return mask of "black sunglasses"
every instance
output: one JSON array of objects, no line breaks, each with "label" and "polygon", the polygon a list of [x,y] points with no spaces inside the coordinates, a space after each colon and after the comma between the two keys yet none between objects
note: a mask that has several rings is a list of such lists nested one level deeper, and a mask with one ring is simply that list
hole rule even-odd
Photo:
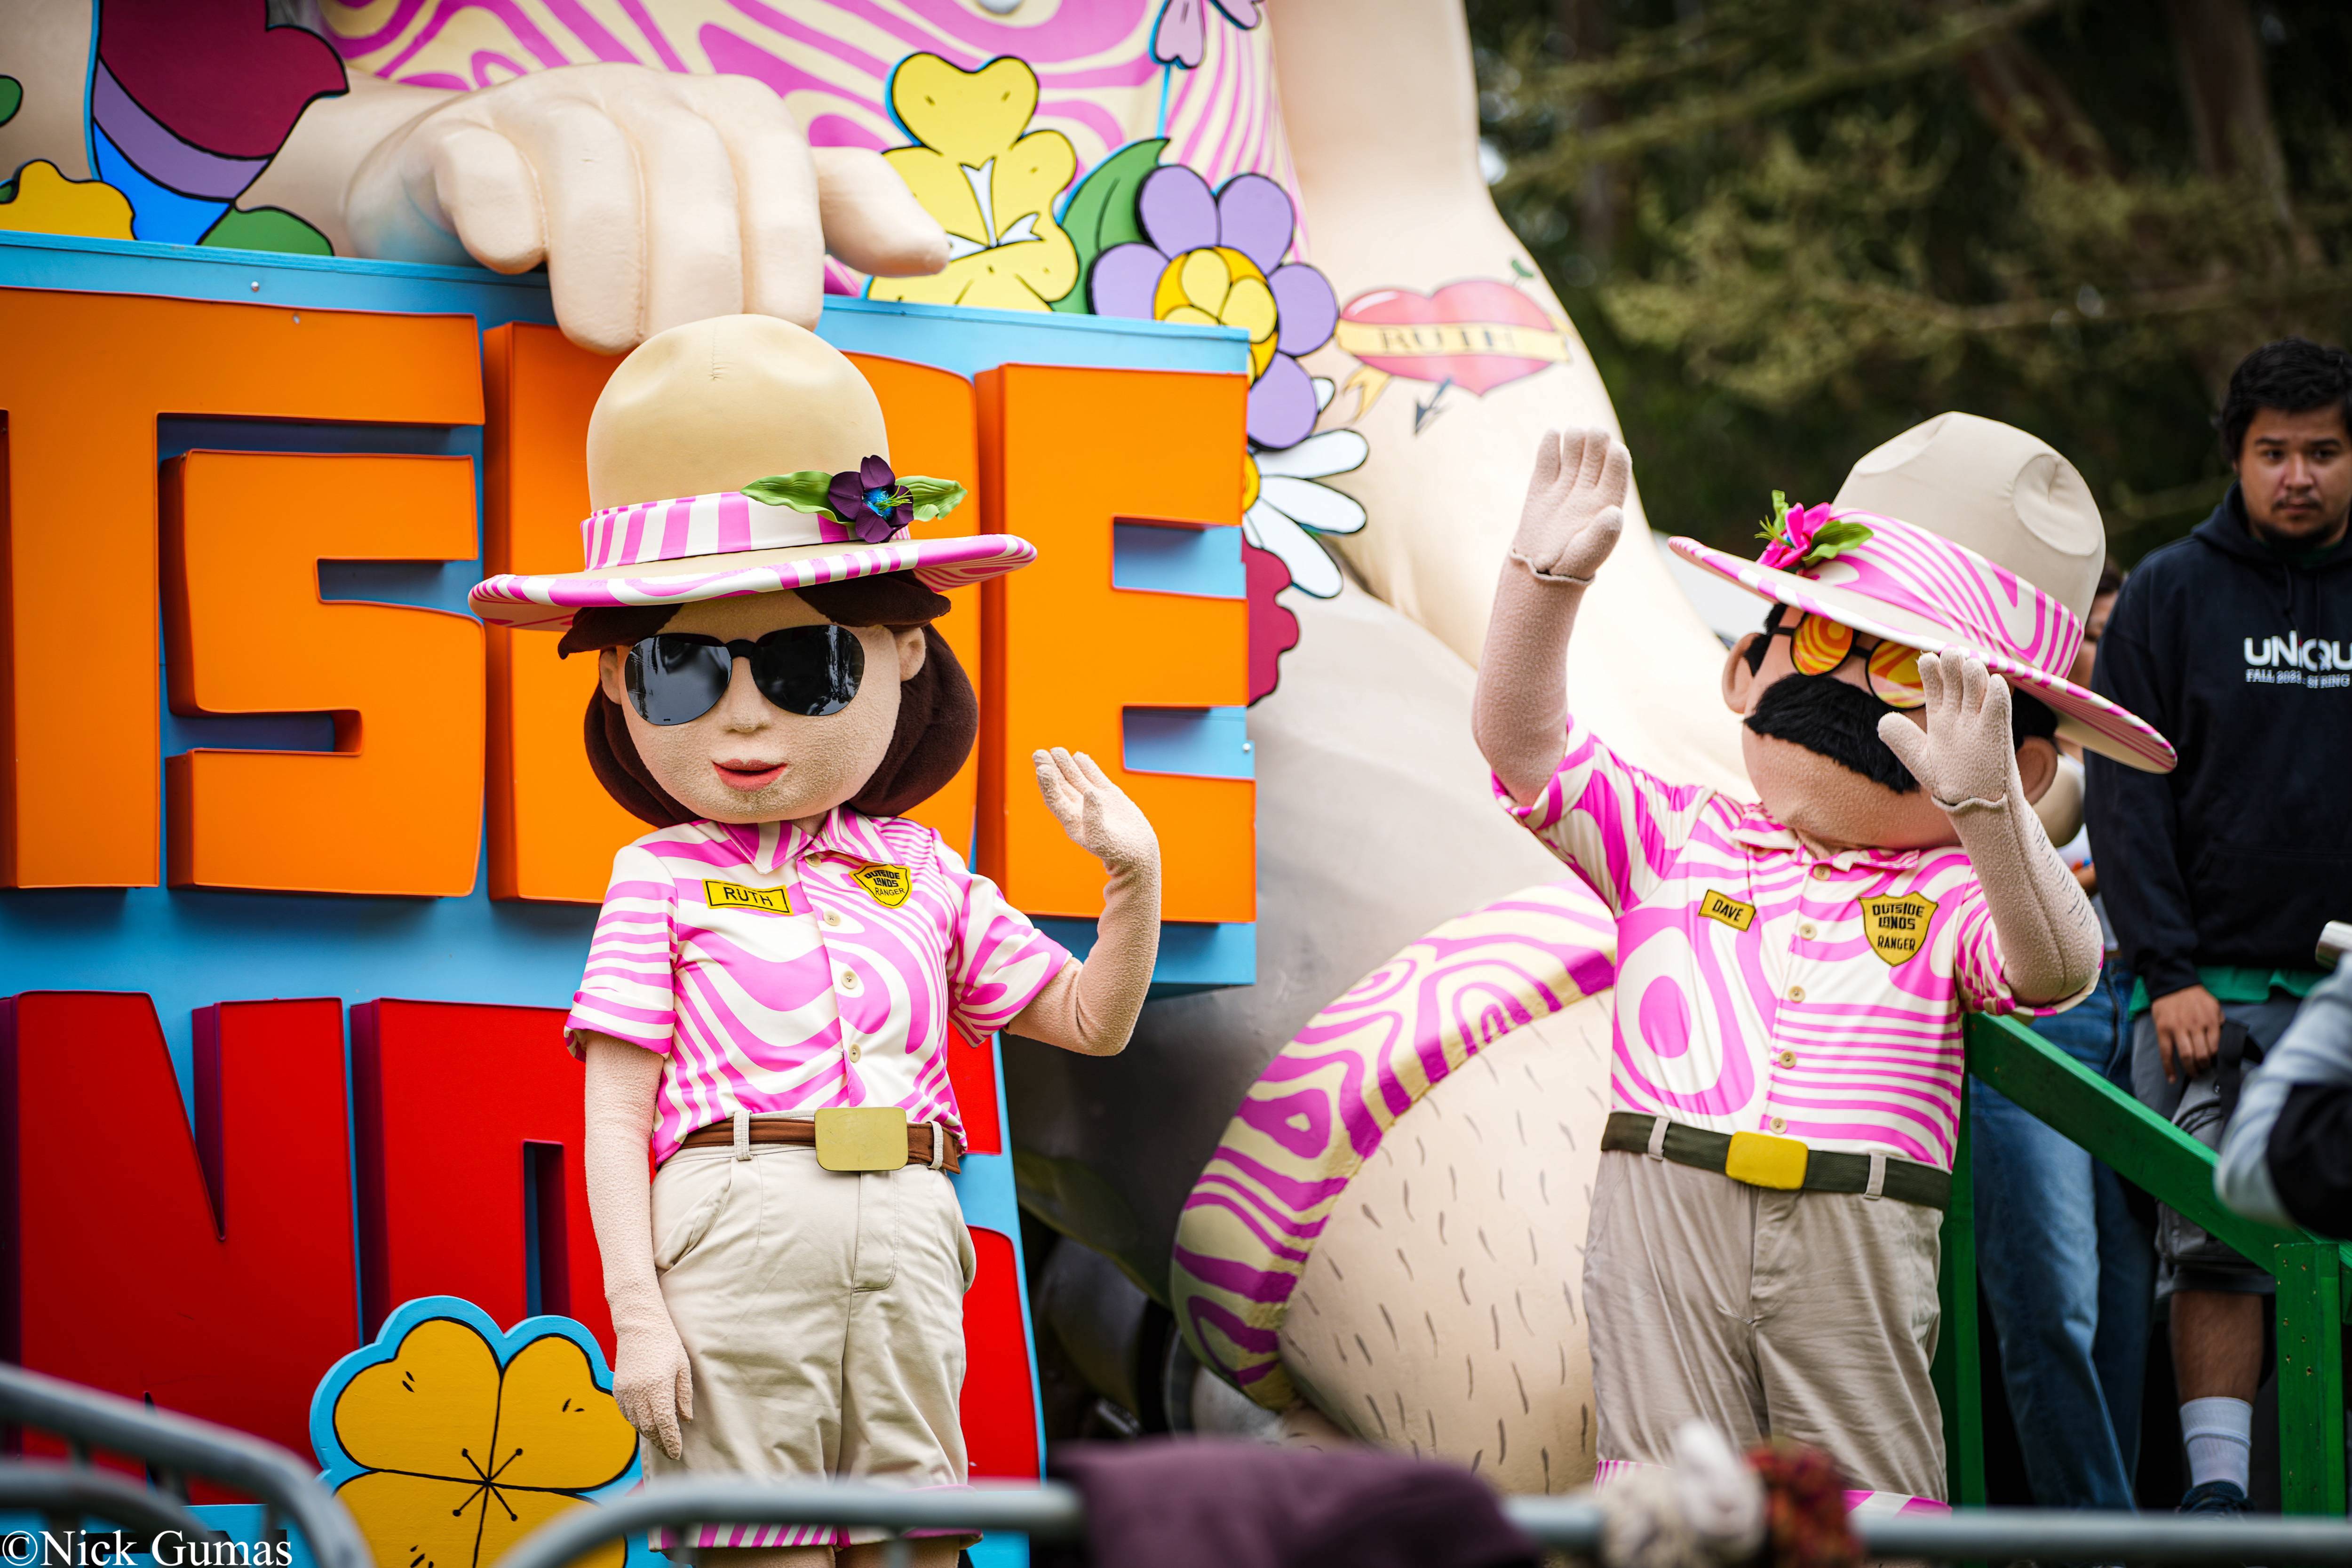
[{"label": "black sunglasses", "polygon": [[659,634],[641,640],[628,650],[625,679],[633,705],[643,719],[657,726],[679,725],[699,719],[717,706],[729,688],[735,658],[748,659],[755,685],[768,701],[786,712],[813,717],[831,715],[845,708],[857,693],[865,668],[864,647],[853,629],[831,624],[786,627],[757,638],[725,641],[699,634]]}]

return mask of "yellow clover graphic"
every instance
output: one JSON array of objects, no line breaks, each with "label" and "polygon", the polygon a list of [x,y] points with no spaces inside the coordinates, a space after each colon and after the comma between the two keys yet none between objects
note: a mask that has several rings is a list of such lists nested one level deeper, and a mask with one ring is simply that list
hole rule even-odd
[{"label": "yellow clover graphic", "polygon": [[1001,58],[970,73],[935,55],[919,53],[903,61],[890,79],[892,110],[919,144],[883,153],[919,202],[948,231],[950,260],[943,272],[927,277],[873,279],[866,292],[874,299],[1045,311],[1076,287],[1080,270],[1076,247],[1053,217],[1054,200],[1076,174],[1076,153],[1062,132],[1025,130],[1037,104],[1038,84],[1033,69],[1018,58]]},{"label": "yellow clover graphic", "polygon": [[[628,1471],[637,1454],[637,1438],[577,1342],[559,1331],[530,1339],[501,1367],[495,1349],[473,1325],[436,1315],[409,1328],[393,1358],[357,1372],[334,1400],[331,1417],[336,1439],[360,1472],[337,1489],[383,1568],[488,1568],[524,1536]],[[618,1542],[586,1560],[597,1568],[620,1568],[626,1549]]]}]

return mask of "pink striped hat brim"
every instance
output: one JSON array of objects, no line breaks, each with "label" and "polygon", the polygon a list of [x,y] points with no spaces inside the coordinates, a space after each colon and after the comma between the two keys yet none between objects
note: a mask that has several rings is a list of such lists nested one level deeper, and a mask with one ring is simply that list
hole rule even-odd
[{"label": "pink striped hat brim", "polygon": [[1976,656],[1992,671],[2046,703],[2059,716],[2061,734],[2095,752],[2144,772],[2166,773],[2177,766],[2172,745],[2148,723],[2106,699],[2032,665],[1960,629],[1845,587],[1831,585],[1711,548],[1693,539],[1677,536],[1668,542],[1676,555],[1760,596],[1852,627],[1858,632],[1937,654],[1955,652]]},{"label": "pink striped hat brim", "polygon": [[902,538],[877,545],[800,547],[754,552],[730,552],[602,572],[531,575],[504,574],[487,579],[469,591],[469,606],[486,623],[520,629],[562,631],[581,608],[670,605],[796,589],[861,577],[907,571],[939,593],[975,584],[1019,568],[1035,560],[1036,549],[1025,541],[1007,534],[927,540]]}]

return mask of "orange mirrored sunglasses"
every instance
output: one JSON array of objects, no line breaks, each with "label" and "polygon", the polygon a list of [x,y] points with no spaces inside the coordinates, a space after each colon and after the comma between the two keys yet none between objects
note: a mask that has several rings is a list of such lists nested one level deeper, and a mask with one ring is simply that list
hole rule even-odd
[{"label": "orange mirrored sunglasses", "polygon": [[[1791,611],[1793,623],[1785,618],[1779,630],[1791,635],[1793,665],[1801,673],[1810,676],[1831,675],[1857,651],[1853,629],[1818,616]],[[1889,707],[1906,710],[1925,706],[1926,699],[1918,665],[1919,649],[1881,639],[1866,650],[1867,686],[1873,694]]]}]

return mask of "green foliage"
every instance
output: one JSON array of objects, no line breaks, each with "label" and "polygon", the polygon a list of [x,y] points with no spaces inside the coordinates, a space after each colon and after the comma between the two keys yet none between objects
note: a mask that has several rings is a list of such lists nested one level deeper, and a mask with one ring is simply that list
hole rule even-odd
[{"label": "green foliage", "polygon": [[247,209],[230,207],[199,240],[202,246],[257,251],[327,256],[333,255],[331,244],[322,233],[298,216],[275,207]]},{"label": "green foliage", "polygon": [[772,506],[785,506],[803,512],[818,515],[838,522],[826,500],[833,475],[820,470],[801,470],[787,474],[770,476],[754,480],[742,487],[742,494]]},{"label": "green foliage", "polygon": [[0,75],[0,124],[5,124],[14,118],[22,103],[23,92],[21,83],[12,77]]},{"label": "green foliage", "polygon": [[921,476],[904,476],[899,482],[899,492],[912,507],[912,516],[917,521],[929,521],[946,515],[965,500],[967,493],[962,486],[955,481]]},{"label": "green foliage", "polygon": [[[2227,465],[2205,432],[2230,368],[2249,347],[2291,331],[2340,342],[2352,331],[2352,98],[2340,85],[2352,47],[2352,9],[2315,0],[2184,0],[2162,8],[2126,0],[1469,0],[1484,132],[1505,163],[1496,198],[1586,335],[1633,443],[1653,519],[1732,547],[1743,542],[1759,476],[1789,477],[1808,500],[1830,497],[1853,460],[1876,443],[1942,408],[1966,408],[2034,430],[2067,453],[2092,482],[2117,554],[2127,561],[2195,523],[2227,487]],[[2256,79],[2214,79],[2215,38],[2242,45]]]},{"label": "green foliage", "polygon": [[1078,283],[1051,306],[1055,310],[1081,313],[1091,311],[1088,287],[1096,258],[1114,246],[1144,239],[1138,215],[1140,184],[1156,167],[1168,139],[1157,137],[1131,143],[1102,161],[1072,193],[1059,222],[1075,245],[1079,263]]}]

